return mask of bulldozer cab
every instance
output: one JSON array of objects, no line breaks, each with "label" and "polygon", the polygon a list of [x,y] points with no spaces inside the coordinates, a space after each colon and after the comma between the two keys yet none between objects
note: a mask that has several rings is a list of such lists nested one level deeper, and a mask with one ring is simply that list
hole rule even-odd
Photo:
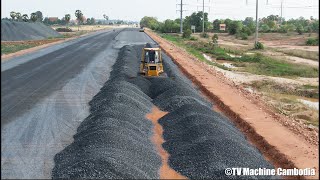
[{"label": "bulldozer cab", "polygon": [[161,53],[161,49],[159,48],[150,48],[146,47],[142,49],[142,57],[140,67],[140,73],[148,77],[151,76],[159,76],[163,73],[163,69]]}]

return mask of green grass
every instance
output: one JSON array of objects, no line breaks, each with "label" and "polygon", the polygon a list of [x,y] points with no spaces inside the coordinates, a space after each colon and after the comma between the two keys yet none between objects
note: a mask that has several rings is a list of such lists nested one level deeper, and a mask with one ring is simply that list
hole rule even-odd
[{"label": "green grass", "polygon": [[313,67],[306,65],[302,65],[296,66],[298,65],[279,60],[268,57],[261,56],[259,62],[257,63],[251,63],[245,67],[246,71],[254,74],[281,77],[306,77],[308,78],[319,77],[319,69],[315,67]]},{"label": "green grass", "polygon": [[11,45],[1,44],[1,54],[7,54],[12,53],[25,49],[31,48],[36,46],[38,45],[32,44],[23,44]]},{"label": "green grass", "polygon": [[203,57],[202,53],[210,54],[218,60],[226,60],[234,62],[235,66],[241,67],[245,71],[254,74],[271,76],[295,78],[296,77],[318,77],[319,69],[311,66],[305,65],[298,65],[291,63],[285,61],[264,56],[261,54],[257,53],[254,55],[242,55],[242,57],[232,57],[227,53],[236,54],[240,54],[243,52],[217,47],[219,48],[213,48],[209,43],[201,42],[191,42],[184,39],[177,35],[161,34],[161,38],[162,37],[187,50],[191,54],[198,58],[199,60],[207,63],[208,64],[217,66],[229,70],[229,69],[217,63],[212,62],[207,60]]},{"label": "green grass", "polygon": [[179,46],[185,49],[186,51],[194,56],[201,61],[206,63],[210,65],[216,66],[222,69],[226,70],[230,70],[230,69],[224,66],[214,62],[208,60],[201,54],[204,53],[191,46],[189,46],[184,43],[184,39],[178,36],[176,36],[165,34],[160,34],[161,37],[174,43],[174,44]]}]

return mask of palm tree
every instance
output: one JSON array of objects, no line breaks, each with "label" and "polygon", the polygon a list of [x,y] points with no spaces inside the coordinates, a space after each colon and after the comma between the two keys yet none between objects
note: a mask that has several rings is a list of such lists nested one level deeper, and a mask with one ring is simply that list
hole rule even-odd
[{"label": "palm tree", "polygon": [[31,13],[30,20],[33,22],[37,21],[37,17],[36,13]]},{"label": "palm tree", "polygon": [[17,12],[16,15],[17,21],[20,21],[21,19],[21,13]]},{"label": "palm tree", "polygon": [[23,14],[22,17],[22,19],[24,22],[28,22],[28,15],[27,14]]},{"label": "palm tree", "polygon": [[[107,14],[103,14],[104,20],[105,18],[108,22],[109,18],[108,16],[105,15]],[[108,23],[107,22],[107,24],[108,24]]]},{"label": "palm tree", "polygon": [[13,10],[11,13],[10,11],[10,15],[13,21],[14,21],[14,20],[16,16],[16,14]]},{"label": "palm tree", "polygon": [[82,10],[76,10],[75,15],[77,17],[78,23],[78,30],[79,32],[80,22],[82,22],[83,15],[81,11]]},{"label": "palm tree", "polygon": [[66,14],[65,17],[66,24],[67,26],[71,18],[71,15],[70,14]]}]

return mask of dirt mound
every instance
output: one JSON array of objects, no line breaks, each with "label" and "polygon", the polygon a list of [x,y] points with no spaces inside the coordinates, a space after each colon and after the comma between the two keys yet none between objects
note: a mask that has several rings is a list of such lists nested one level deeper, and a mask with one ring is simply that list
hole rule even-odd
[{"label": "dirt mound", "polygon": [[57,37],[61,36],[58,32],[47,26],[41,23],[18,22],[2,20],[1,23],[1,41],[11,41],[32,40],[37,40],[46,39],[50,37]]}]

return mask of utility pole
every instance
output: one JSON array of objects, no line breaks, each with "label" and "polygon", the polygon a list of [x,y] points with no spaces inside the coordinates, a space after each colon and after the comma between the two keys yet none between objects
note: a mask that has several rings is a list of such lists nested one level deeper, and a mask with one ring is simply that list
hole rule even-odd
[{"label": "utility pole", "polygon": [[183,31],[183,11],[187,11],[185,10],[183,10],[183,5],[187,5],[185,4],[183,4],[183,0],[181,0],[180,3],[181,4],[176,4],[180,6],[179,10],[175,10],[178,11],[180,11],[180,32],[182,35]]},{"label": "utility pole", "polygon": [[280,17],[281,15],[280,20],[280,24],[282,24],[282,19],[283,5],[283,0],[281,0],[281,13]]},{"label": "utility pole", "polygon": [[[205,33],[205,12],[204,8],[207,7],[209,8],[209,13],[210,11],[210,6],[206,5],[205,4],[205,0],[201,0],[203,1],[202,4],[203,2],[202,7],[202,16],[203,20],[202,25],[202,33]],[[197,6],[197,10],[198,12],[198,8],[202,6],[199,6],[201,5]],[[209,4],[210,2],[210,0],[209,0]],[[199,0],[198,1],[199,3]]]},{"label": "utility pole", "polygon": [[204,20],[205,22],[204,15],[204,0],[203,1],[203,12],[202,10],[203,14],[203,21],[202,30],[203,28],[202,32],[204,35]]},{"label": "utility pole", "polygon": [[258,40],[258,31],[259,27],[257,26],[259,26],[258,17],[258,0],[256,0],[256,25],[255,40],[255,46],[257,44]]},{"label": "utility pole", "polygon": [[[258,42],[258,32],[259,28],[258,13],[258,9],[259,5],[258,4],[258,0],[256,0],[256,25],[255,40],[255,45],[254,43],[255,47]],[[247,3],[249,2],[246,0],[246,4]],[[267,4],[268,4],[268,0],[267,0]],[[284,0],[280,0],[282,1]]]},{"label": "utility pole", "polygon": [[183,0],[181,0],[180,9],[180,32],[182,35],[183,31],[183,18],[182,20],[183,16]]}]

